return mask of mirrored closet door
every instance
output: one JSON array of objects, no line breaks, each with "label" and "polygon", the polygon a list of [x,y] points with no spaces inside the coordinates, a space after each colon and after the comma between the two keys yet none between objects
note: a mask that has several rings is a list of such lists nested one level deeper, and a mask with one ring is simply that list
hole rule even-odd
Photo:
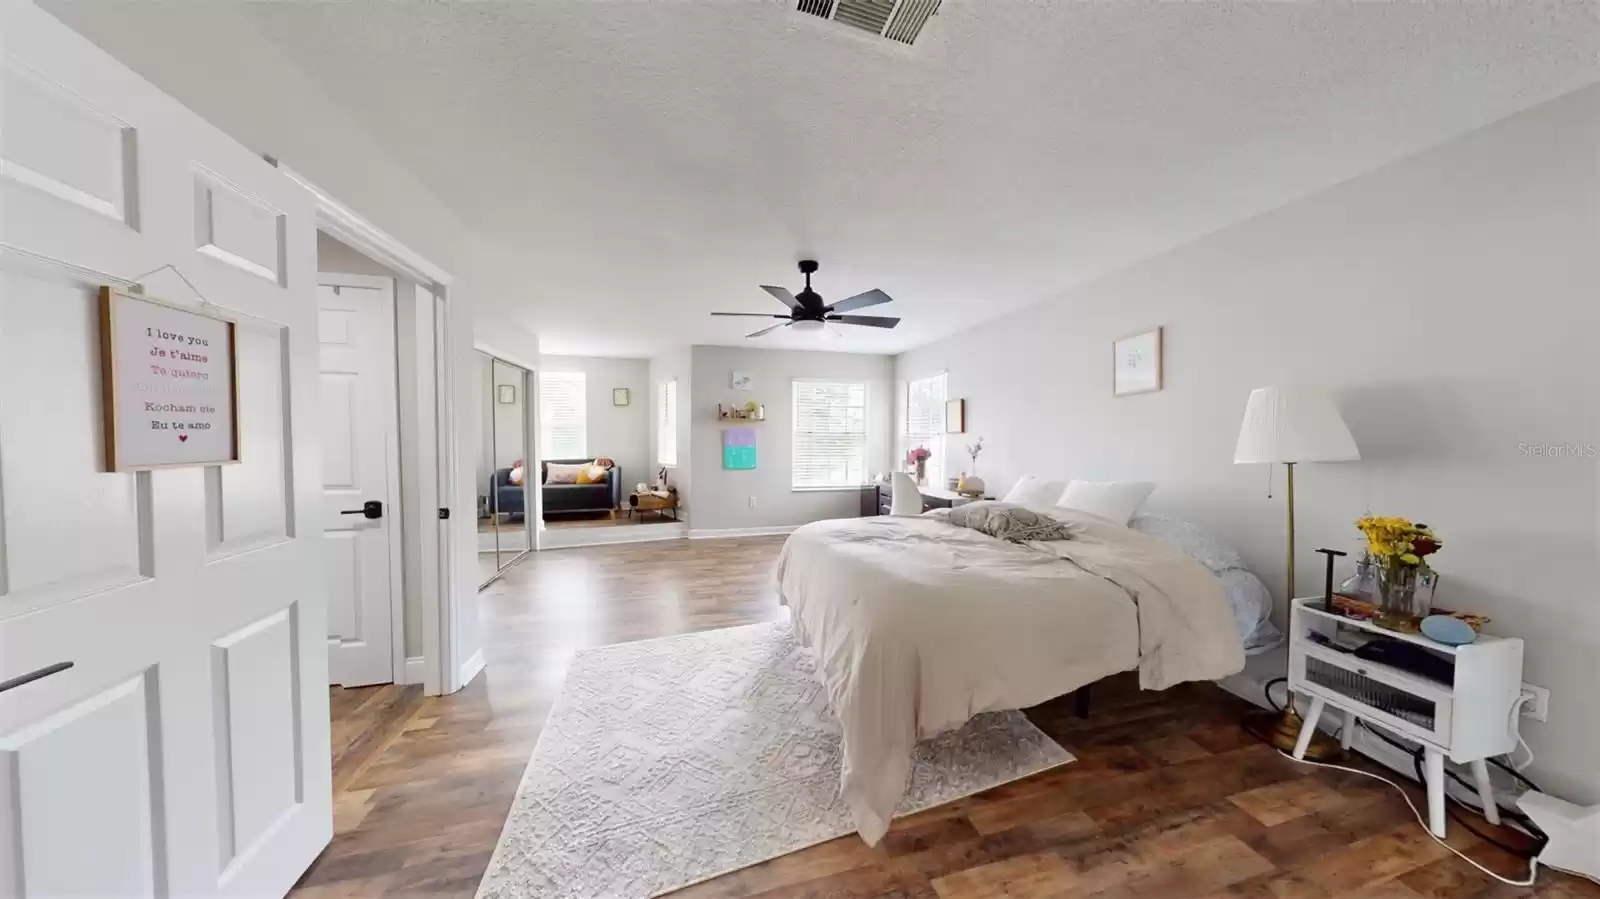
[{"label": "mirrored closet door", "polygon": [[[486,585],[532,548],[534,494],[530,488],[528,425],[528,391],[531,381],[529,370],[481,352],[476,354],[479,381],[482,385],[482,419],[477,458],[479,584]],[[537,487],[537,477],[531,478],[531,487]]]}]

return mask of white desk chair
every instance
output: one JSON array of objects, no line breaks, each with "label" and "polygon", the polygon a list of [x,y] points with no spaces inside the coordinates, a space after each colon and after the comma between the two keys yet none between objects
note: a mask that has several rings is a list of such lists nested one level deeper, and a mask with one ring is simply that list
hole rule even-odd
[{"label": "white desk chair", "polygon": [[923,500],[919,489],[913,478],[907,472],[895,472],[892,476],[892,492],[890,516],[919,516],[923,510]]}]

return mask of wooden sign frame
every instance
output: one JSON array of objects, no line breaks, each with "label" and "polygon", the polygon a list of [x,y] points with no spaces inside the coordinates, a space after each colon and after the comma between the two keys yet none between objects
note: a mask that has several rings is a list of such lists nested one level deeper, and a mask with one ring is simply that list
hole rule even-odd
[{"label": "wooden sign frame", "polygon": [[[99,297],[102,417],[104,452],[104,471],[109,472],[126,472],[230,464],[241,462],[241,439],[239,413],[239,372],[237,348],[237,322],[228,316],[102,285]],[[230,407],[229,451],[225,457],[135,464],[126,463],[119,451],[123,444],[125,423],[119,414],[119,380],[117,374],[118,355],[126,349],[119,346],[117,335],[117,309],[122,301],[142,303],[183,314],[222,323],[225,327],[224,348],[228,383],[225,395]]]}]

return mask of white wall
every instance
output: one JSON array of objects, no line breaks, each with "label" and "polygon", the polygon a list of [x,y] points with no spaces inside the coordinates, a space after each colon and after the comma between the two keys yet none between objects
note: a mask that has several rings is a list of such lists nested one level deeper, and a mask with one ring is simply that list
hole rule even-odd
[{"label": "white wall", "polygon": [[[1523,727],[1540,760],[1531,774],[1548,789],[1585,804],[1600,801],[1600,699],[1600,603],[1597,599],[1597,461],[1525,455],[1528,443],[1600,444],[1596,397],[1600,360],[1594,342],[1600,330],[1600,89],[1591,87],[1121,272],[1061,297],[898,357],[897,377],[910,378],[948,368],[950,396],[968,399],[969,430],[988,437],[983,472],[1001,493],[1023,472],[1060,477],[1151,479],[1160,483],[1148,506],[1201,521],[1232,540],[1280,597],[1284,581],[1282,466],[1269,500],[1266,466],[1233,466],[1230,459],[1250,388],[1299,381],[1332,387],[1363,455],[1358,463],[1303,465],[1297,479],[1300,593],[1320,591],[1318,546],[1358,551],[1354,520],[1367,511],[1425,520],[1442,535],[1440,604],[1493,615],[1493,632],[1527,639],[1526,679],[1553,689],[1550,722]],[[1157,324],[1166,327],[1165,390],[1117,400],[1110,395],[1110,343],[1119,335]]]},{"label": "white wall", "polygon": [[[537,336],[526,328],[493,319],[486,311],[474,316],[475,298],[515,294],[525,282],[513,261],[487,243],[478,241],[436,196],[338,108],[228,4],[83,4],[51,2],[45,8],[148,80],[248,148],[280,160],[451,274],[449,338],[458,370],[453,375],[454,433],[477,433],[481,385],[469,376],[475,326],[513,358],[537,358]],[[451,536],[456,612],[455,656],[464,662],[481,647],[477,613],[474,515],[456,514]],[[469,449],[456,449],[458,503],[472,503],[475,466]],[[210,38],[218,33],[229,35],[225,42]]]},{"label": "white wall", "polygon": [[[650,391],[649,360],[643,359],[542,355],[540,365],[543,372],[581,372],[585,374],[586,406],[586,451],[588,456],[612,458],[621,467],[623,492],[628,494],[637,482],[653,480],[656,469],[651,438],[652,397]],[[612,390],[619,387],[630,390],[629,406],[613,406]]]},{"label": "white wall", "polygon": [[[791,488],[792,381],[797,378],[829,378],[868,384],[868,475],[888,469],[890,424],[893,416],[893,357],[878,355],[698,346],[692,348],[692,405],[680,401],[680,415],[689,419],[694,507],[690,515],[691,531],[792,526],[829,518],[852,517],[860,513],[859,489],[796,492]],[[722,469],[721,433],[725,425],[716,419],[717,405],[742,404],[751,399],[766,405],[766,422],[751,425],[757,432],[757,468],[743,472]],[[730,388],[730,376],[735,370],[753,376],[753,389],[744,392]]]}]

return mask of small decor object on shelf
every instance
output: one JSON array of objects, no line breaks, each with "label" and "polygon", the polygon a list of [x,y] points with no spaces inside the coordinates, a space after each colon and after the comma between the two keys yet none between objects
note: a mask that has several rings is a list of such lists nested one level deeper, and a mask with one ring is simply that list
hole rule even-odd
[{"label": "small decor object on shelf", "polygon": [[1387,627],[1415,627],[1415,620],[1430,615],[1438,578],[1425,559],[1442,548],[1442,542],[1426,525],[1395,516],[1365,516],[1357,521],[1357,526],[1367,538],[1368,551],[1376,567],[1379,604],[1378,624]]},{"label": "small decor object on shelf", "polygon": [[1162,328],[1157,328],[1127,336],[1115,341],[1113,345],[1114,369],[1113,396],[1124,396],[1158,391],[1162,389]]},{"label": "small decor object on shelf", "polygon": [[906,458],[907,466],[914,471],[916,480],[919,486],[925,485],[926,479],[926,464],[932,453],[926,446],[919,446],[909,451]]},{"label": "small decor object on shelf", "polygon": [[765,415],[764,406],[752,400],[741,406],[735,406],[725,407],[720,404],[718,406],[718,419],[724,421],[765,421]]},{"label": "small decor object on shelf", "polygon": [[628,388],[613,388],[612,395],[613,406],[624,407],[629,405],[630,401],[630,392]]},{"label": "small decor object on shelf", "polygon": [[976,461],[984,448],[983,439],[981,435],[974,444],[966,444],[966,450],[971,460],[973,475],[963,474],[957,488],[957,492],[970,496],[982,496],[985,489],[985,482],[976,475]]}]

